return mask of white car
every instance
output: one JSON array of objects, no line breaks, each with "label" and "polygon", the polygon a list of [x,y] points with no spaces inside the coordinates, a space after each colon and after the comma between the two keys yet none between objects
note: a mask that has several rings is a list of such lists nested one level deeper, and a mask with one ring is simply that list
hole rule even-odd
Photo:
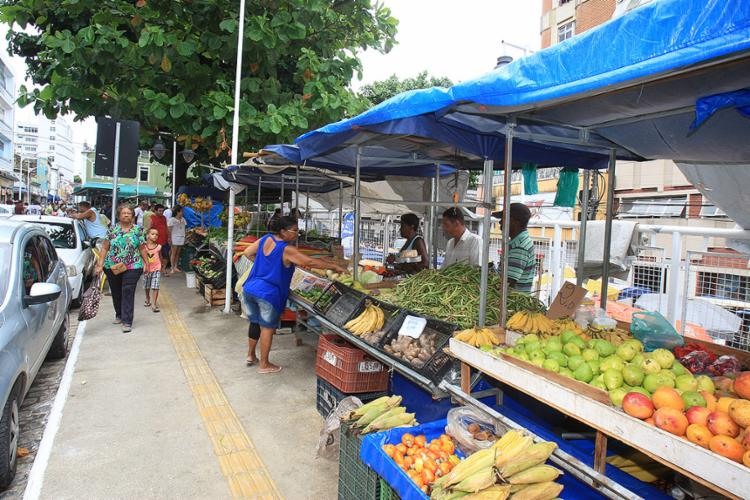
[{"label": "white car", "polygon": [[59,256],[64,263],[71,291],[72,305],[76,307],[80,306],[80,302],[84,291],[93,276],[96,262],[92,249],[96,242],[90,240],[82,223],[72,218],[41,215],[11,215],[7,219],[30,222],[43,228],[51,240]]}]

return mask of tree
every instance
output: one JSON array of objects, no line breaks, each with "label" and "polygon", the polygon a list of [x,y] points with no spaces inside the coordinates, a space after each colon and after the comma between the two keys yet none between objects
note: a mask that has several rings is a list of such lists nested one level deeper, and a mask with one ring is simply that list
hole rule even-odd
[{"label": "tree", "polygon": [[378,104],[402,92],[433,87],[449,87],[453,85],[452,81],[446,77],[437,77],[429,76],[427,71],[423,71],[413,78],[407,78],[403,80],[399,80],[395,74],[383,81],[378,81],[362,87],[359,93],[362,98],[366,99],[370,106]]},{"label": "tree", "polygon": [[[50,117],[74,111],[78,117],[107,116],[141,121],[142,146],[150,147],[158,130],[176,135],[180,144],[195,150],[200,160],[216,162],[228,159],[231,132],[238,23],[238,3],[234,0],[197,1],[113,0],[4,0],[0,9],[0,19],[12,26],[8,35],[10,52],[26,59],[29,77],[38,88],[20,88],[19,105],[33,105],[36,111]],[[362,70],[356,51],[368,48],[386,52],[393,46],[397,23],[388,9],[369,0],[250,0],[246,9],[239,146],[244,150],[276,142],[289,141],[305,130],[339,119],[357,110],[360,100],[347,88],[354,74]]]},{"label": "tree", "polygon": [[82,178],[78,175],[74,175],[73,180],[74,184],[81,184],[82,182]]}]

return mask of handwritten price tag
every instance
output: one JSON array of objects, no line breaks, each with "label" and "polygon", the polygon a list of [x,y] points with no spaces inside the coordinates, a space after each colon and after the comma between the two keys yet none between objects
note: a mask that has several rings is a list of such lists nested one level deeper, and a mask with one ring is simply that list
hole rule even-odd
[{"label": "handwritten price tag", "polygon": [[420,337],[426,326],[426,320],[425,318],[410,316],[406,316],[402,325],[399,331],[399,335],[406,336],[417,339]]},{"label": "handwritten price tag", "polygon": [[337,360],[338,362],[336,355],[332,353],[329,351],[325,351],[323,355],[324,360],[330,364],[334,366],[337,366]]},{"label": "handwritten price tag", "polygon": [[548,312],[547,317],[553,320],[565,317],[570,317],[573,315],[587,293],[586,289],[577,286],[569,282],[565,282],[555,298]]}]

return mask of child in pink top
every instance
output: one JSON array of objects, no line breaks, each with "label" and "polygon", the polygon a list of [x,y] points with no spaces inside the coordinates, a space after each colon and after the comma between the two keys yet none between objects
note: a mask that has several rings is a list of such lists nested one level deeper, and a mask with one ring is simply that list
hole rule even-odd
[{"label": "child in pink top", "polygon": [[159,231],[155,228],[150,228],[147,234],[145,247],[147,258],[144,264],[144,286],[146,299],[144,305],[147,307],[152,306],[151,297],[151,293],[153,296],[153,311],[156,313],[160,312],[157,302],[158,298],[160,283],[162,263],[160,254],[162,246],[157,243],[159,236]]}]

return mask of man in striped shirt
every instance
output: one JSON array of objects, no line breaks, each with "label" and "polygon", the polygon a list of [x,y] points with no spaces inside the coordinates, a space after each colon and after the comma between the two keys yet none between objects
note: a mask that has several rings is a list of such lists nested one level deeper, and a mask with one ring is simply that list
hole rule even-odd
[{"label": "man in striped shirt", "polygon": [[[531,293],[535,274],[536,262],[533,243],[527,230],[527,226],[531,216],[529,208],[522,203],[512,203],[509,210],[510,214],[509,247],[507,277],[509,287],[514,290],[525,293]],[[492,214],[503,222],[503,211]]]}]

